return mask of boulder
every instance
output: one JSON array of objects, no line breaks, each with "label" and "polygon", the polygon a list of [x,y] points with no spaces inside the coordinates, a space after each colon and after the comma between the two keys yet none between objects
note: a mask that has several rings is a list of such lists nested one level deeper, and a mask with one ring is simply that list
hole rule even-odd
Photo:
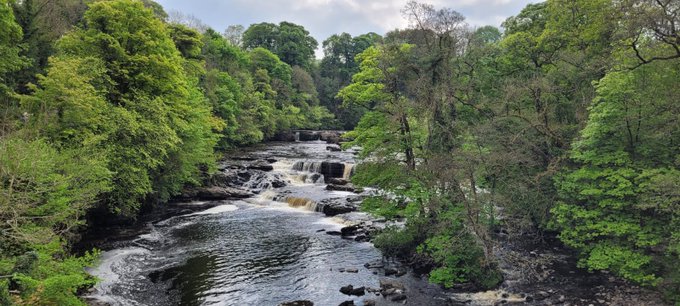
[{"label": "boulder", "polygon": [[364,306],[374,306],[376,305],[376,301],[375,300],[367,299],[369,300],[364,300]]},{"label": "boulder", "polygon": [[351,236],[355,235],[359,228],[358,226],[354,225],[350,226],[347,226],[342,228],[341,231],[342,236]]},{"label": "boulder", "polygon": [[365,287],[359,287],[357,288],[353,288],[350,293],[350,295],[361,296],[365,295]]},{"label": "boulder", "polygon": [[297,300],[299,301],[287,302],[279,304],[279,306],[313,306],[314,304],[313,302],[306,300]]},{"label": "boulder", "polygon": [[353,287],[352,285],[348,285],[340,288],[340,292],[346,295],[350,295],[350,294],[354,288]]},{"label": "boulder", "polygon": [[342,233],[338,231],[327,231],[326,234],[335,236],[339,236],[343,234]]},{"label": "boulder", "polygon": [[349,183],[348,180],[341,178],[330,178],[328,181],[328,183],[339,186],[343,186],[348,184]]},{"label": "boulder", "polygon": [[329,199],[323,200],[319,202],[317,207],[318,211],[322,212],[327,216],[335,216],[341,214],[352,212],[357,210],[357,206],[351,203],[347,203],[343,202],[341,198],[337,199]]},{"label": "boulder", "polygon": [[351,285],[347,285],[340,288],[340,292],[344,294],[349,295],[361,296],[365,295],[365,287],[359,287],[355,288]]},{"label": "boulder", "polygon": [[[348,301],[345,301],[338,305],[341,306],[352,306],[356,305],[354,303],[354,301],[350,301],[352,300]],[[365,303],[364,305],[366,305]]]},{"label": "boulder", "polygon": [[329,144],[339,144],[341,140],[341,133],[336,131],[324,131],[319,133],[319,139]]}]

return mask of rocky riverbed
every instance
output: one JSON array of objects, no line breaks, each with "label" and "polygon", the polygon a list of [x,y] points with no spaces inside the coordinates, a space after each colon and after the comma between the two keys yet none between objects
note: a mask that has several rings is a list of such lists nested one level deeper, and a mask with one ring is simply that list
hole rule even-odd
[{"label": "rocky riverbed", "polygon": [[351,184],[356,152],[340,150],[335,144],[339,138],[331,132],[307,132],[285,137],[298,142],[270,143],[230,153],[215,174],[203,187],[189,188],[173,202],[151,212],[135,226],[117,227],[87,236],[84,246],[96,246],[104,250],[101,262],[89,272],[102,280],[86,297],[92,305],[421,305],[487,305],[514,304],[541,305],[663,305],[656,295],[603,273],[591,273],[577,269],[572,255],[555,241],[536,243],[534,237],[521,237],[500,229],[496,252],[506,279],[499,289],[486,292],[472,292],[472,287],[461,285],[449,291],[428,283],[425,276],[413,273],[408,264],[386,259],[369,242],[378,232],[388,226],[400,226],[399,222],[376,219],[360,211],[361,201],[375,190],[361,190]]}]

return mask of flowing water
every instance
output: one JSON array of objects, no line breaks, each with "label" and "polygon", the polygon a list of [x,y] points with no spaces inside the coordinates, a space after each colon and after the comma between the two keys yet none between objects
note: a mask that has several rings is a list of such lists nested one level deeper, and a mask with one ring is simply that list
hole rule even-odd
[{"label": "flowing water", "polygon": [[[296,300],[311,300],[317,305],[337,305],[344,301],[353,300],[360,306],[366,298],[381,299],[372,294],[362,297],[350,297],[339,292],[340,287],[348,285],[378,288],[380,276],[365,268],[364,263],[380,261],[383,257],[371,244],[329,235],[324,231],[338,231],[344,224],[340,218],[329,218],[315,211],[318,202],[325,199],[353,196],[351,192],[325,191],[324,177],[319,174],[322,163],[327,161],[348,164],[340,175],[350,177],[355,156],[350,152],[327,152],[325,143],[319,142],[272,144],[263,149],[246,153],[257,158],[275,158],[274,171],[265,174],[274,178],[285,178],[287,186],[280,188],[268,188],[261,181],[252,184],[251,189],[259,193],[254,198],[216,203],[197,202],[184,205],[219,204],[209,209],[178,216],[149,224],[146,233],[128,241],[117,243],[118,247],[103,253],[100,264],[89,272],[101,280],[90,298],[113,305],[273,305]],[[407,275],[403,281],[434,290],[423,281]],[[420,297],[419,305],[435,305],[440,304],[427,294]],[[359,273],[340,273],[341,268],[357,268]],[[361,213],[351,213],[352,218],[364,218]]]}]

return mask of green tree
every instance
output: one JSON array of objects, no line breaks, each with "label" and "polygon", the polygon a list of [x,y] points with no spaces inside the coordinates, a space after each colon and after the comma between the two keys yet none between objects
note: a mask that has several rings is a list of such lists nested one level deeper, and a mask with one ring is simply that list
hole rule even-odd
[{"label": "green tree", "polygon": [[274,53],[284,62],[292,66],[300,66],[308,69],[310,68],[314,57],[314,53],[318,43],[303,26],[284,21],[278,24],[266,23],[252,24],[243,34],[243,45],[245,48],[252,49],[259,47],[264,48]]},{"label": "green tree", "polygon": [[20,55],[21,51],[20,44],[23,35],[21,27],[17,24],[12,10],[10,6],[10,2],[6,0],[0,1],[0,113],[0,136],[13,129],[18,118],[16,110],[16,101],[12,97],[15,83],[11,82],[13,74],[25,66],[25,59]]}]

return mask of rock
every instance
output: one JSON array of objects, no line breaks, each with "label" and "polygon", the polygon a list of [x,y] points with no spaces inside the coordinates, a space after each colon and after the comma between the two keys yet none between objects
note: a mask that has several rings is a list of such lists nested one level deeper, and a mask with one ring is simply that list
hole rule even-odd
[{"label": "rock", "polygon": [[326,186],[326,190],[333,191],[341,191],[352,192],[356,192],[357,190],[354,186],[350,184],[345,185],[341,185],[329,184]]},{"label": "rock", "polygon": [[400,277],[405,275],[408,272],[405,270],[398,270],[398,271],[395,275],[396,277]]},{"label": "rock", "polygon": [[350,293],[352,295],[358,296],[362,296],[365,295],[365,287],[361,287],[357,288],[353,288]]},{"label": "rock", "polygon": [[397,270],[393,268],[385,268],[385,276],[389,276],[394,275],[398,273],[398,270]]},{"label": "rock", "polygon": [[320,229],[315,232],[324,232],[327,230],[323,229]]},{"label": "rock", "polygon": [[532,296],[526,296],[525,300],[526,302],[530,302],[534,301],[534,297]]},{"label": "rock", "polygon": [[510,296],[509,295],[508,293],[504,293],[500,296],[504,299],[506,299]]},{"label": "rock", "polygon": [[380,279],[379,284],[380,282],[380,287],[382,290],[391,289],[391,288],[403,290],[404,289],[404,285],[401,283],[397,281],[390,279]]},{"label": "rock", "polygon": [[344,272],[351,273],[358,273],[358,269],[354,268],[348,268],[344,270],[346,271]]},{"label": "rock", "polygon": [[328,146],[327,145],[326,150],[333,152],[337,152],[342,151],[340,147],[338,146],[332,145],[334,146]]},{"label": "rock", "polygon": [[352,306],[356,305],[354,303],[354,301],[350,301],[352,300],[348,301],[345,301],[338,305],[341,306]]},{"label": "rock", "polygon": [[298,131],[299,135],[299,141],[316,141],[321,139],[321,134],[315,131]]},{"label": "rock", "polygon": [[386,289],[381,291],[381,293],[384,297],[392,295],[396,293],[396,289],[394,288],[389,288],[391,289]]},{"label": "rock", "polygon": [[329,144],[339,144],[341,139],[341,134],[340,132],[332,131],[324,131],[319,133],[319,139]]},{"label": "rock", "polygon": [[358,229],[359,229],[357,225],[351,225],[353,226],[348,226],[341,228],[341,232],[342,236],[351,236],[355,235]]},{"label": "rock", "polygon": [[331,235],[338,236],[342,235],[342,233],[338,231],[327,231],[326,234]]},{"label": "rock", "polygon": [[313,306],[314,304],[313,302],[306,300],[297,300],[299,301],[287,302],[279,304],[279,306]]},{"label": "rock", "polygon": [[363,235],[357,235],[354,240],[358,242],[366,242],[370,240],[367,236]]},{"label": "rock", "polygon": [[370,300],[371,299],[367,300],[364,300],[364,306],[374,306],[376,305],[376,301],[374,300]]},{"label": "rock", "polygon": [[355,288],[351,285],[347,285],[349,286],[344,286],[340,288],[340,292],[344,294],[349,295],[361,296],[365,295],[365,287],[361,287]]},{"label": "rock", "polygon": [[407,298],[407,296],[403,294],[399,294],[391,298],[391,301],[397,302],[406,300]]},{"label": "rock", "polygon": [[341,214],[352,212],[357,210],[357,206],[351,203],[347,203],[343,202],[341,198],[337,199],[329,199],[323,200],[318,203],[317,210],[324,213],[327,216],[335,216]]},{"label": "rock", "polygon": [[347,185],[349,183],[348,180],[341,178],[330,178],[329,181],[329,183],[334,185],[343,186]]},{"label": "rock", "polygon": [[262,160],[258,160],[246,166],[247,169],[259,170],[264,171],[271,171],[274,169],[273,166],[266,161]]},{"label": "rock", "polygon": [[340,292],[346,295],[350,295],[350,294],[354,288],[353,287],[352,285],[348,285],[340,288]]}]

